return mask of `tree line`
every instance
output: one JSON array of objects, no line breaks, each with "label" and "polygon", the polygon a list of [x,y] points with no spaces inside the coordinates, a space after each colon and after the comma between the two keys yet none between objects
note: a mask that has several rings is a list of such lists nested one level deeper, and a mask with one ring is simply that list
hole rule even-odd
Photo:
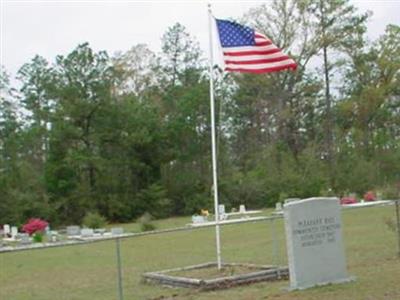
[{"label": "tree line", "polygon": [[[157,218],[196,213],[202,208],[213,209],[212,191],[209,98],[209,75],[206,61],[198,43],[181,24],[177,23],[167,29],[163,36],[161,53],[155,53],[143,44],[134,45],[131,49],[111,56],[103,51],[95,52],[88,43],[79,44],[70,54],[57,56],[52,63],[38,55],[21,67],[17,75],[18,85],[11,84],[5,68],[1,69],[0,136],[0,223],[21,223],[32,217],[41,217],[55,224],[79,223],[88,212],[96,212],[114,222],[128,222],[148,212]],[[360,195],[369,190],[380,192],[383,197],[397,197],[396,185],[400,180],[400,26],[390,24],[377,40],[369,41],[365,30],[371,13],[360,14],[348,1],[278,0],[249,10],[241,20],[269,37],[298,63],[298,71],[258,75],[225,73],[215,65],[218,158],[220,202],[231,208],[243,204],[252,208],[271,206],[285,198],[356,193]]]}]

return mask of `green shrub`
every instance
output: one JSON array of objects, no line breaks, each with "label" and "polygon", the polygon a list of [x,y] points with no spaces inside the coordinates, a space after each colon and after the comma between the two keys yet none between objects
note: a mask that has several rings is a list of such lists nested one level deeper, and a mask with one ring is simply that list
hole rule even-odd
[{"label": "green shrub", "polygon": [[156,226],[152,223],[144,223],[142,224],[141,225],[141,231],[152,231],[156,229]]},{"label": "green shrub", "polygon": [[99,228],[103,228],[106,224],[107,223],[105,217],[101,216],[99,213],[95,212],[90,212],[86,214],[83,220],[83,225],[88,226],[86,227],[95,229]]},{"label": "green shrub", "polygon": [[213,207],[213,201],[212,203],[213,198],[208,195],[200,194],[196,194],[189,198],[185,199],[185,204],[184,213],[188,215],[193,215],[191,214],[199,213],[201,209],[206,209],[211,210]]},{"label": "green shrub", "polygon": [[43,242],[43,234],[40,232],[38,232],[33,235],[33,240],[35,243],[39,243]]},{"label": "green shrub", "polygon": [[164,218],[170,215],[172,204],[171,200],[167,197],[166,192],[163,186],[157,183],[158,184],[152,184],[145,189],[140,191],[137,196],[138,205],[137,209],[142,212],[151,211],[155,218]]},{"label": "green shrub", "polygon": [[141,231],[151,231],[156,229],[156,226],[152,223],[153,217],[152,215],[147,212],[146,212],[138,219],[138,223],[140,224]]}]

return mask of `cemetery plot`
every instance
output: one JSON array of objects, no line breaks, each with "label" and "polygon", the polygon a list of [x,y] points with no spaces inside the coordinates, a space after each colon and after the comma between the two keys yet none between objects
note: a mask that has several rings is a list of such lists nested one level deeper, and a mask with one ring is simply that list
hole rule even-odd
[{"label": "cemetery plot", "polygon": [[206,290],[213,289],[219,289],[231,287],[236,285],[249,284],[262,281],[271,281],[287,279],[289,271],[287,267],[261,265],[238,263],[223,263],[221,270],[218,270],[217,263],[209,262],[209,263],[155,272],[150,272],[143,274],[144,281],[175,287],[197,288]]},{"label": "cemetery plot", "polygon": [[43,234],[43,239],[39,242],[35,242],[29,234],[19,232],[17,227],[5,224],[1,235],[5,236],[0,238],[0,253],[27,250],[32,249],[56,247],[79,244],[116,238],[117,237],[126,237],[135,235],[135,233],[125,233],[122,227],[113,227],[107,232],[105,228],[101,229],[81,228],[75,225],[67,226],[65,230],[57,231],[49,230]]}]

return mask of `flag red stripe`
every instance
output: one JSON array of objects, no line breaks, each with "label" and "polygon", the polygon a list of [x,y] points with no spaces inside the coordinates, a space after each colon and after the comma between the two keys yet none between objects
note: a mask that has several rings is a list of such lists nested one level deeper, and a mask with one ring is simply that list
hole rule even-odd
[{"label": "flag red stripe", "polygon": [[267,40],[270,40],[267,38],[265,38],[267,37],[259,33],[255,32],[255,38],[263,38]]},{"label": "flag red stripe", "polygon": [[224,47],[222,48],[226,71],[250,73],[265,73],[291,69],[292,70],[296,70],[297,64],[287,55],[280,49],[267,37],[257,32],[254,32],[254,45],[247,45],[231,47]]},{"label": "flag red stripe", "polygon": [[246,61],[239,61],[225,60],[225,63],[228,64],[244,65],[249,64],[259,64],[276,62],[283,61],[289,59],[290,59],[290,57],[286,55],[284,55],[279,57],[267,59],[250,60]]},{"label": "flag red stripe", "polygon": [[255,43],[257,47],[258,46],[267,46],[273,44],[271,42],[267,41],[263,41],[261,42],[257,42]]},{"label": "flag red stripe", "polygon": [[297,66],[295,63],[293,63],[288,65],[275,67],[258,69],[254,69],[238,68],[227,68],[224,70],[229,71],[239,72],[248,73],[262,73],[275,72],[287,69],[296,70]]},{"label": "flag red stripe", "polygon": [[233,52],[223,52],[224,56],[239,56],[256,55],[266,55],[276,53],[282,51],[278,48],[274,49],[273,49],[265,51],[266,50],[260,51],[255,50],[251,51]]}]

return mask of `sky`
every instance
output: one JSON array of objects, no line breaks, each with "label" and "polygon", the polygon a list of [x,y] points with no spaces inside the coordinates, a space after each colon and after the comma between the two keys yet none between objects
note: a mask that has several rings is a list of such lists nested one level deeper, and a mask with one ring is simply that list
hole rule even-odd
[{"label": "sky", "polygon": [[[211,3],[214,15],[219,18],[240,18],[248,9],[270,1],[225,1],[221,0],[207,1],[198,0],[172,1],[97,0],[0,0],[0,64],[4,65],[8,73],[13,76],[22,65],[38,54],[53,62],[56,55],[68,54],[80,43],[87,41],[95,51],[105,50],[111,55],[118,51],[125,51],[137,44],[142,43],[147,44],[152,51],[156,52],[160,51],[161,38],[167,28],[178,22],[184,25],[192,36],[196,37],[205,53],[208,53],[208,26],[207,3]],[[390,23],[400,25],[400,0],[352,0],[361,13],[371,9],[373,15],[368,25],[368,34],[371,39],[375,39],[384,32],[386,25]]]}]

